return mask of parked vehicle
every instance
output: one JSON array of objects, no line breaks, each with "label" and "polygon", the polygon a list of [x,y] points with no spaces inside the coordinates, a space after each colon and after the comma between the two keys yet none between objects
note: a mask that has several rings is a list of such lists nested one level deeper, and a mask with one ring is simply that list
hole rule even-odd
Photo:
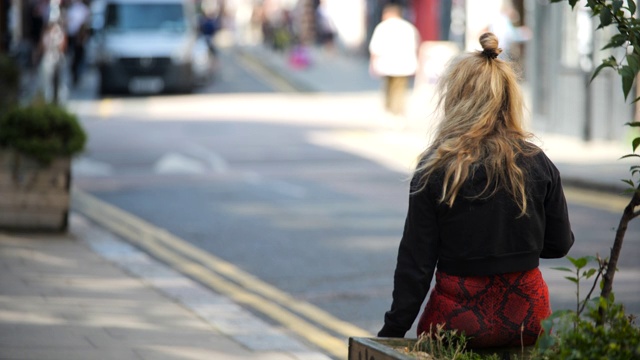
[{"label": "parked vehicle", "polygon": [[203,38],[199,35],[196,12],[194,2],[189,0],[101,0],[101,8],[93,9],[98,17],[93,23],[100,27],[95,30],[95,62],[100,72],[99,90],[101,94],[116,92],[151,93],[168,91],[177,92],[191,92],[196,85],[211,76],[213,59]]}]

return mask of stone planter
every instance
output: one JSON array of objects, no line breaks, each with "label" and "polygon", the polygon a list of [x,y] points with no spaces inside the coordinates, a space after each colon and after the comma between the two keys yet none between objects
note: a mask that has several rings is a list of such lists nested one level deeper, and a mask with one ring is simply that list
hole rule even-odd
[{"label": "stone planter", "polygon": [[395,348],[409,347],[410,349],[414,344],[416,339],[382,338],[349,338],[349,345],[348,360],[415,360],[415,358],[395,350]]},{"label": "stone planter", "polygon": [[[416,360],[416,358],[395,349],[397,348],[412,348],[418,339],[390,338],[349,338],[349,345],[348,360]],[[525,360],[530,359],[529,354],[533,348],[529,346],[524,348],[503,348],[481,349],[474,349],[474,353],[490,355],[498,354],[501,359],[508,360],[514,359]]]},{"label": "stone planter", "polygon": [[55,158],[50,164],[45,166],[31,158],[12,150],[0,149],[0,229],[24,231],[30,231],[63,232],[67,230],[69,208],[70,204],[71,161],[70,157]]}]

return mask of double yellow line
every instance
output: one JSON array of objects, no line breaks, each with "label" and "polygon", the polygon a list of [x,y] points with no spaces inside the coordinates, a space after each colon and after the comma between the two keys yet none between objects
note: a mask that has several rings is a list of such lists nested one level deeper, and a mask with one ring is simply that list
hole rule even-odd
[{"label": "double yellow line", "polygon": [[[351,324],[336,318],[330,314],[308,303],[296,299],[250,274],[245,272],[232,264],[193,246],[185,241],[135,216],[102,201],[74,187],[72,195],[72,205],[74,209],[113,233],[118,235],[184,274],[200,282],[220,294],[225,295],[239,304],[259,312],[279,323],[310,343],[336,358],[345,359],[348,355],[347,337],[372,337],[370,333]],[[342,336],[342,338],[334,336],[330,332]]]}]

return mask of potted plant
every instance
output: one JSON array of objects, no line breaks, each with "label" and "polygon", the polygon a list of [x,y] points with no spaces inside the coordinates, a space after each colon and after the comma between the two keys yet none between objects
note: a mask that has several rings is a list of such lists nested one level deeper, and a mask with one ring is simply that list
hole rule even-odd
[{"label": "potted plant", "polygon": [[500,360],[504,359],[509,360],[513,359],[526,360],[534,358],[534,346],[473,349],[467,347],[467,338],[462,334],[452,331],[444,330],[444,325],[438,325],[427,334],[423,334],[417,338],[410,339],[404,338],[363,338],[355,337],[349,338],[349,351],[348,360],[358,360],[362,359],[371,360]]},{"label": "potted plant", "polygon": [[58,105],[41,103],[35,103],[27,106],[14,106],[0,116],[0,228],[13,230],[36,231],[66,231],[67,227],[70,199],[71,169],[71,157],[83,150],[86,142],[86,134],[75,115]]}]

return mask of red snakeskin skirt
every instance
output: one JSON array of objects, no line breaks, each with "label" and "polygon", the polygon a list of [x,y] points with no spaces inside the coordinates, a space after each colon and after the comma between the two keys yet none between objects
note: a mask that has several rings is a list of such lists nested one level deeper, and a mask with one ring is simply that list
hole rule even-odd
[{"label": "red snakeskin skirt", "polygon": [[431,326],[435,329],[436,324],[445,324],[444,329],[461,331],[469,339],[468,346],[478,348],[488,347],[533,345],[541,332],[541,321],[551,314],[548,289],[538,268],[529,271],[479,277],[464,277],[452,276],[439,271],[436,272],[436,284],[430,296],[417,328],[418,335],[429,331]]}]

